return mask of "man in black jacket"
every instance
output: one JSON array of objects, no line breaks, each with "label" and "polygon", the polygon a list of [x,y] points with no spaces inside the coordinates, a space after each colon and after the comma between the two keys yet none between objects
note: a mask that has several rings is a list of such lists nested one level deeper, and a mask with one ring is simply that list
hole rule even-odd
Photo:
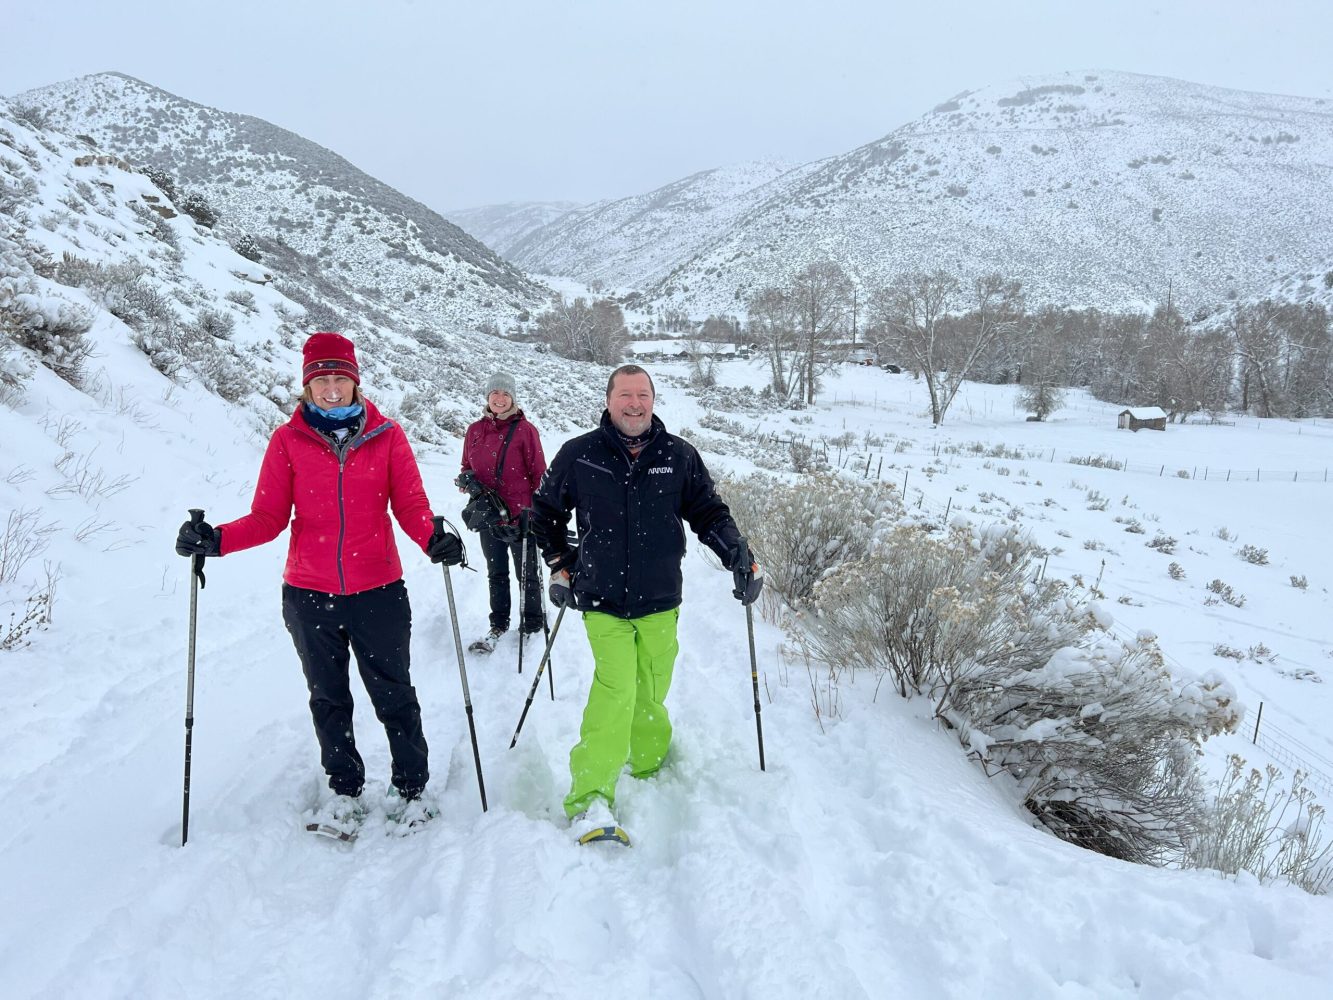
[{"label": "man in black jacket", "polygon": [[[576,822],[580,843],[603,839],[629,840],[611,814],[618,775],[627,761],[635,778],[652,776],[666,758],[672,729],[664,703],[678,649],[676,630],[682,595],[681,563],[686,545],[683,520],[735,575],[735,594],[745,605],[755,601],[763,584],[758,565],[740,555],[749,551],[695,447],[668,432],[652,411],[656,393],[647,371],[636,365],[624,365],[611,374],[600,428],[568,441],[551,462],[533,499],[533,532],[551,569],[550,597],[554,603],[582,611],[596,666],[577,745],[570,752],[572,787],[564,803],[566,814]],[[577,547],[570,547],[566,533],[572,510],[576,517]]]}]

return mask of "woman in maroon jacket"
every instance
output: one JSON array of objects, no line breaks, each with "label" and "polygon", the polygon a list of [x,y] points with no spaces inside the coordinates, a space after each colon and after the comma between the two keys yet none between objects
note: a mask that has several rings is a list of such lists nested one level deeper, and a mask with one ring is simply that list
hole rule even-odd
[{"label": "woman in maroon jacket", "polygon": [[487,562],[490,604],[489,632],[469,647],[471,651],[489,653],[510,625],[511,598],[508,565],[512,558],[523,595],[520,628],[522,636],[541,631],[544,623],[541,596],[540,565],[536,561],[536,548],[531,536],[520,542],[517,529],[520,513],[531,507],[532,496],[546,468],[538,432],[516,403],[514,378],[503,371],[492,376],[484,387],[486,403],[483,417],[470,425],[465,434],[461,469],[471,470],[482,485],[498,492],[510,517],[493,531],[481,528],[480,545]]},{"label": "woman in maroon jacket", "polygon": [[316,819],[348,833],[366,814],[360,798],[366,774],[352,730],[353,701],[349,685],[349,652],[355,652],[362,680],[387,735],[392,758],[391,782],[398,798],[393,817],[413,825],[433,816],[436,807],[422,797],[429,778],[428,753],[417,696],[409,672],[411,613],[388,511],[435,563],[456,564],[462,559],[461,542],[453,532],[433,531],[432,514],[412,450],[401,427],[381,414],[361,393],[354,344],[335,332],[311,334],[303,347],[303,397],[293,416],[274,432],[264,457],[249,514],[215,528],[204,522],[182,524],[176,548],[181,555],[222,556],[271,541],[292,521],[283,590],[283,616],[303,666],[310,695],[309,705],[333,799],[320,810]]}]

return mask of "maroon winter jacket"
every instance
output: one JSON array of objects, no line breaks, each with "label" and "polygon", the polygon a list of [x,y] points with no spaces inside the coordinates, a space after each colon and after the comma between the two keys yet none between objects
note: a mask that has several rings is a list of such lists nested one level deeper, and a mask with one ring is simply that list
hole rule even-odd
[{"label": "maroon winter jacket", "polygon": [[425,550],[433,529],[432,514],[412,450],[401,427],[381,414],[368,400],[363,400],[366,416],[360,433],[347,448],[341,462],[331,442],[313,429],[299,411],[273,433],[261,467],[250,513],[220,527],[222,556],[275,539],[291,520],[292,529],[284,580],[292,586],[336,594],[353,594],[400,580],[402,571],[389,516],[390,509],[405,532]]},{"label": "maroon winter jacket", "polygon": [[[497,489],[516,521],[519,511],[531,507],[532,496],[546,469],[546,465],[538,433],[520,408],[513,417],[501,420],[488,413],[468,427],[463,443],[461,469],[473,469],[482,485]],[[497,486],[497,467],[507,433],[512,425],[514,429]]]}]

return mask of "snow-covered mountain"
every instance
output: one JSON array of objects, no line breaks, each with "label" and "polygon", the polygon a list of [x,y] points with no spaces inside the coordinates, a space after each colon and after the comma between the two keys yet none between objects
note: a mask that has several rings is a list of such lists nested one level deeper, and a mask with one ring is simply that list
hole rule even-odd
[{"label": "snow-covered mountain", "polygon": [[[373,397],[399,419],[420,442],[442,442],[458,435],[483,407],[479,388],[495,370],[509,371],[518,380],[520,405],[550,427],[574,426],[596,418],[602,407],[600,368],[570,380],[570,362],[460,324],[423,325],[420,317],[374,287],[347,288],[326,258],[286,248],[254,260],[240,255],[218,231],[198,224],[132,163],[79,139],[33,122],[29,111],[0,98],[0,331],[45,359],[46,366],[65,371],[85,344],[82,385],[90,394],[99,383],[97,358],[129,356],[182,385],[201,386],[245,407],[245,425],[265,430],[286,416],[298,391],[299,346],[311,329],[334,328],[352,334],[360,348],[363,379]],[[24,381],[25,353],[7,354],[0,336],[0,362],[19,366],[10,375],[0,363],[0,382],[13,385]]]},{"label": "snow-covered mountain", "polygon": [[42,108],[58,128],[91,137],[98,145],[138,166],[155,166],[174,176],[188,190],[201,193],[229,224],[266,244],[276,239],[321,262],[331,278],[352,288],[372,289],[384,300],[402,305],[421,322],[437,330],[471,326],[487,320],[503,325],[545,299],[548,292],[439,214],[368,175],[332,151],[258,118],[218,110],[183,99],[121,73],[102,73],[26,92],[15,99]]},{"label": "snow-covered mountain", "polygon": [[598,203],[567,213],[511,245],[504,255],[530,272],[572,276],[588,282],[599,280],[611,286],[646,287],[662,280],[681,263],[700,255],[719,233],[730,229],[742,215],[808,173],[814,165],[799,167],[783,161],[766,160],[700,172],[643,195]]},{"label": "snow-covered mountain", "polygon": [[[946,268],[964,277],[995,269],[1021,280],[1033,301],[1112,306],[1165,300],[1169,282],[1176,301],[1196,305],[1259,293],[1287,274],[1326,269],[1333,211],[1333,104],[1321,99],[1265,95],[1119,72],[1091,72],[1029,78],[959,95],[875,142],[784,174],[711,209],[696,229],[689,213],[647,216],[633,237],[575,214],[534,233],[510,257],[525,267],[589,278],[602,276],[644,290],[648,299],[682,305],[695,315],[742,310],[746,296],[815,260],[832,258],[868,288],[906,272]],[[635,199],[601,208],[603,215],[620,205],[631,216]]]},{"label": "snow-covered mountain", "polygon": [[503,257],[508,258],[512,249],[530,233],[581,207],[579,203],[563,201],[549,202],[516,202],[445,211],[445,217]]}]

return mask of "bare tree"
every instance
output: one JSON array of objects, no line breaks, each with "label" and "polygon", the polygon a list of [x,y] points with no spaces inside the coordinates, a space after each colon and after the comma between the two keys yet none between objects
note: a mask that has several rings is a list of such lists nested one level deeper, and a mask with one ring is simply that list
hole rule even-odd
[{"label": "bare tree", "polygon": [[942,420],[947,403],[943,403],[939,374],[944,365],[944,348],[941,335],[941,321],[957,303],[959,288],[958,280],[941,270],[930,274],[922,273],[898,277],[889,287],[876,290],[872,295],[871,308],[876,323],[889,331],[896,351],[903,362],[926,381],[930,399],[932,422],[937,426]]},{"label": "bare tree", "polygon": [[535,329],[540,339],[556,353],[569,358],[607,364],[619,363],[629,338],[621,309],[617,304],[609,300],[599,300],[589,305],[585,298],[576,298],[571,302],[560,296],[550,308],[535,317]]},{"label": "bare tree", "polygon": [[[972,376],[978,361],[1001,336],[1013,335],[1024,315],[1021,285],[993,273],[973,280],[970,301],[964,299],[963,287],[955,277],[941,270],[901,277],[872,297],[872,313],[894,333],[894,342],[903,359],[925,379],[929,393],[932,423],[939,426],[964,380]],[[951,311],[966,309],[956,320],[950,317]]]},{"label": "bare tree", "polygon": [[1044,309],[1035,316],[1019,349],[1021,358],[1021,388],[1017,399],[1039,422],[1064,405],[1064,393],[1061,387],[1067,384],[1067,364],[1065,353],[1067,341],[1066,315],[1062,310]]},{"label": "bare tree", "polygon": [[1259,417],[1272,417],[1281,407],[1281,390],[1280,357],[1282,350],[1282,338],[1279,319],[1281,306],[1267,299],[1257,303],[1237,307],[1232,315],[1229,326],[1240,367],[1241,391],[1241,408],[1248,411],[1252,406]]},{"label": "bare tree", "polygon": [[770,388],[780,400],[790,399],[794,392],[799,368],[795,355],[798,343],[795,310],[786,291],[778,287],[768,287],[752,295],[747,305],[749,335],[764,353],[770,370]]},{"label": "bare tree", "polygon": [[805,402],[812,405],[817,390],[819,378],[838,362],[831,344],[843,335],[853,293],[852,284],[843,270],[832,262],[824,261],[809,265],[796,276],[791,284],[789,297],[795,309],[799,325],[801,360],[799,384]]}]

